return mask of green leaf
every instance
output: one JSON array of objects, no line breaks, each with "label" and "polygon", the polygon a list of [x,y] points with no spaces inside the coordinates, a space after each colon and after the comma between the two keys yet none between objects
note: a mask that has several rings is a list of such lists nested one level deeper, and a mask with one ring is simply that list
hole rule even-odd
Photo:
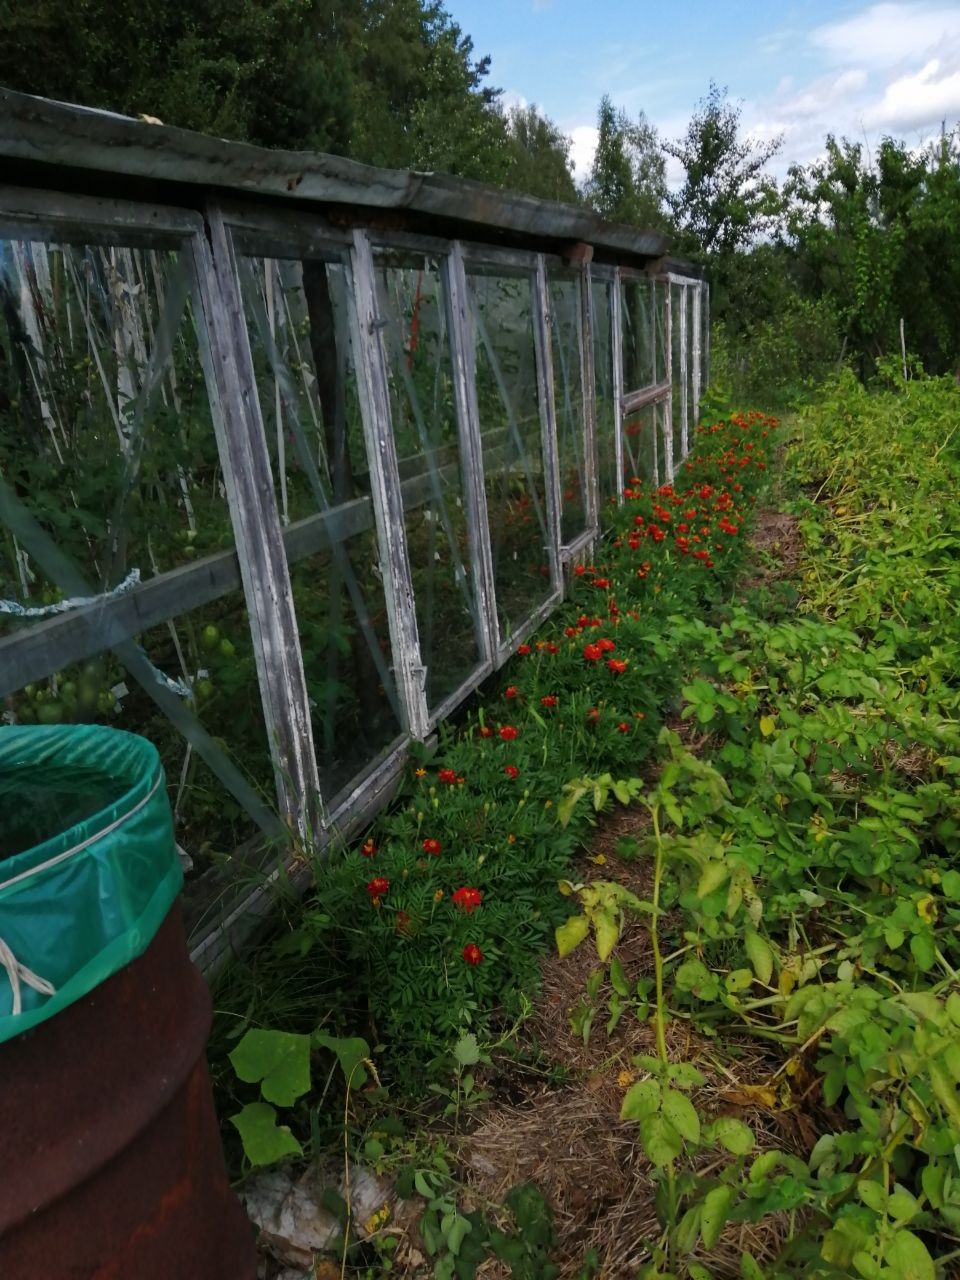
[{"label": "green leaf", "polygon": [[640,1124],[640,1135],[643,1148],[647,1156],[654,1165],[661,1167],[669,1164],[681,1153],[683,1145],[682,1138],[664,1114],[658,1112],[643,1119]]},{"label": "green leaf", "polygon": [[705,1247],[710,1249],[717,1243],[726,1224],[733,1199],[733,1188],[722,1184],[708,1192],[702,1201],[701,1226],[701,1235]]},{"label": "green leaf", "polygon": [[774,957],[772,949],[764,938],[754,930],[747,930],[745,937],[745,947],[747,955],[757,977],[762,984],[769,985],[773,973]]},{"label": "green leaf", "polygon": [[659,1111],[661,1099],[661,1087],[658,1081],[651,1078],[634,1083],[628,1090],[621,1105],[620,1120],[642,1121],[651,1115]]},{"label": "green leaf", "polygon": [[727,974],[725,980],[725,986],[728,992],[735,993],[741,992],[749,989],[753,982],[754,978],[752,971],[748,969],[736,969]]},{"label": "green leaf", "polygon": [[570,917],[563,925],[556,927],[555,936],[559,957],[563,958],[568,955],[589,935],[589,921],[585,915]]},{"label": "green leaf", "polygon": [[950,870],[943,874],[940,887],[944,895],[952,901],[956,901],[960,900],[960,871]]},{"label": "green leaf", "polygon": [[685,1095],[676,1090],[669,1089],[664,1092],[662,1104],[662,1112],[683,1139],[693,1144],[699,1143],[701,1129],[699,1116],[694,1106]]},{"label": "green leaf", "polygon": [[254,1102],[244,1107],[241,1112],[229,1119],[239,1132],[246,1157],[254,1166],[271,1164],[289,1155],[302,1155],[302,1148],[287,1126],[277,1126],[277,1114],[273,1106],[262,1102]]},{"label": "green leaf", "polygon": [[342,1038],[334,1037],[322,1032],[316,1032],[313,1039],[317,1045],[332,1050],[337,1056],[347,1084],[355,1088],[363,1086],[367,1079],[367,1073],[361,1063],[370,1057],[370,1049],[366,1040],[359,1037],[348,1037]]},{"label": "green leaf", "polygon": [[726,863],[721,860],[716,860],[707,863],[700,875],[697,887],[697,896],[702,899],[723,885],[729,878],[730,872]]},{"label": "green leaf", "polygon": [[754,1134],[748,1125],[733,1117],[722,1116],[712,1122],[705,1133],[705,1137],[716,1142],[730,1153],[739,1156],[748,1154],[753,1148],[755,1144]]},{"label": "green leaf", "polygon": [[876,1213],[882,1213],[887,1203],[887,1192],[881,1184],[873,1180],[864,1179],[857,1183],[857,1193],[862,1202]]},{"label": "green leaf", "polygon": [[741,1257],[741,1274],[742,1280],[765,1280],[764,1274],[756,1260],[750,1252],[744,1252]]},{"label": "green leaf", "polygon": [[268,1030],[249,1030],[228,1057],[238,1077],[247,1084],[260,1082],[263,1098],[280,1106],[292,1106],[296,1099],[309,1091],[311,1083],[310,1072],[310,1038],[304,1035]]},{"label": "green leaf", "polygon": [[936,1267],[926,1247],[918,1237],[909,1231],[902,1230],[895,1233],[892,1242],[886,1251],[885,1262],[891,1267],[898,1280],[936,1280]]},{"label": "green leaf", "polygon": [[917,965],[922,972],[927,972],[935,966],[936,956],[934,944],[929,934],[920,932],[912,937],[910,943],[910,950]]},{"label": "green leaf", "polygon": [[705,1077],[692,1063],[676,1063],[669,1066],[669,1074],[673,1083],[681,1088],[688,1089],[705,1085]]},{"label": "green leaf", "polygon": [[454,1047],[453,1054],[460,1066],[469,1066],[474,1065],[480,1061],[480,1052],[476,1037],[473,1033],[465,1033],[459,1038]]},{"label": "green leaf", "polygon": [[630,992],[630,986],[626,978],[622,965],[616,956],[611,961],[609,975],[611,985],[617,994],[624,997],[628,996]]}]

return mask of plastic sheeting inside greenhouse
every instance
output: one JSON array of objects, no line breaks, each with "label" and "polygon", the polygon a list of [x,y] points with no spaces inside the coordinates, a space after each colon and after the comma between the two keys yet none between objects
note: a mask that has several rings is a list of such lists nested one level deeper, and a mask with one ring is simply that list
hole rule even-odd
[{"label": "plastic sheeting inside greenhouse", "polygon": [[195,941],[201,949],[241,899],[245,873],[303,838],[322,846],[382,805],[413,741],[427,738],[556,606],[570,565],[590,554],[607,504],[619,502],[627,484],[669,484],[690,446],[707,377],[708,286],[695,270],[668,258],[663,237],[602,222],[595,214],[453,179],[372,169],[336,158],[270,152],[0,91],[0,479],[0,692],[6,724],[102,723],[137,731],[154,741],[165,767],[178,842],[196,885]]}]

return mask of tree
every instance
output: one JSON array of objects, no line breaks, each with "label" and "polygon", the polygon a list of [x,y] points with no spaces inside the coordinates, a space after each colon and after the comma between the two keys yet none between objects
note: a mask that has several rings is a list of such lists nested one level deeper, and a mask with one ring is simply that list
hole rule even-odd
[{"label": "tree", "polygon": [[573,176],[570,154],[571,140],[550,120],[539,112],[535,106],[523,107],[517,106],[511,109],[507,118],[510,164],[506,184],[517,190],[542,198],[575,203],[579,198]]},{"label": "tree", "polygon": [[587,202],[604,218],[654,229],[666,229],[668,222],[666,211],[667,194],[665,164],[656,130],[641,112],[636,122],[632,122],[624,111],[615,109],[608,95],[601,99],[598,111],[598,142],[585,192]]},{"label": "tree", "polygon": [[667,196],[680,237],[680,247],[689,254],[715,262],[752,242],[774,222],[780,208],[775,184],[763,172],[769,161],[782,149],[782,135],[765,143],[740,137],[741,105],[728,102],[725,89],[711,81],[708,93],[695,110],[683,138],[663,144],[665,152],[680,162],[685,174],[682,186]]},{"label": "tree", "polygon": [[960,163],[960,135],[944,130],[939,140],[922,149],[909,149],[900,141],[884,137],[874,159],[857,143],[828,136],[825,156],[807,167],[793,166],[784,189],[787,205],[785,235],[793,255],[795,276],[806,294],[830,298],[837,309],[848,354],[862,358],[865,375],[873,358],[898,349],[900,319],[904,321],[907,343],[931,373],[952,369],[960,351]]}]

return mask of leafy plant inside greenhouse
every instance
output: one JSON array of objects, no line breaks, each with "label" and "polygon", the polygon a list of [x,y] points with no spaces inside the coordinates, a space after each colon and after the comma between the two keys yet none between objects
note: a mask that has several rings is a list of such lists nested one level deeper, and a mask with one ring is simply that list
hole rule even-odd
[{"label": "leafy plant inside greenhouse", "polygon": [[[40,1061],[44,1033],[144,972],[147,994],[120,997],[116,1042],[70,1031],[83,1091],[139,1052],[134,1099],[101,1097],[90,1128],[50,1146],[49,1182],[18,1220],[0,1195],[0,1273],[32,1218],[95,1194],[102,1164],[118,1179],[106,1219],[124,1219],[127,1192],[150,1203],[101,1271],[76,1251],[76,1275],[127,1274],[135,1246],[192,1280],[189,1231],[211,1243],[232,1212],[243,1280],[949,1280],[960,1272],[960,19],[931,0],[755,12],[698,2],[667,24],[630,4],[479,6],[468,0],[244,0],[190,7],[38,3],[0,18],[0,868],[0,1061]],[[157,762],[130,815],[160,799],[172,910],[156,937],[181,955],[184,987],[126,894],[111,901],[107,863],[76,922],[64,897],[41,906],[39,963],[16,935],[40,877],[123,828],[120,800],[82,761],[61,814],[5,767],[27,730],[57,783],[56,743],[147,740]],[[114,968],[85,958],[82,1000],[48,969],[99,912],[136,939]],[[38,1074],[5,1114],[20,1119],[55,1094]],[[96,1173],[78,1192],[63,1172],[88,1151]],[[133,840],[122,854],[138,875],[149,851]],[[18,1280],[46,1266],[53,1231]],[[161,1150],[181,1140],[187,1172]]]}]

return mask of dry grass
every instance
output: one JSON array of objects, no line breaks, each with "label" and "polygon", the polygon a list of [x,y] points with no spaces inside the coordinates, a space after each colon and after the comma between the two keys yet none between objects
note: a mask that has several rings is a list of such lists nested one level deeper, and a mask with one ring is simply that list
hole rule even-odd
[{"label": "dry grass", "polygon": [[[541,1189],[555,1214],[561,1277],[576,1277],[588,1249],[597,1250],[603,1280],[635,1275],[660,1233],[654,1203],[656,1185],[633,1123],[622,1123],[618,1116],[625,1091],[639,1074],[634,1058],[656,1052],[653,1026],[628,1010],[610,1035],[605,1032],[608,986],[600,989],[595,1024],[586,1044],[571,1028],[570,1018],[598,961],[589,942],[562,960],[555,953],[544,960],[542,989],[525,1031],[544,1059],[565,1068],[566,1085],[550,1088],[499,1063],[509,1080],[511,1100],[490,1104],[461,1148],[463,1176],[479,1202],[499,1204],[512,1186],[531,1180]],[[671,1060],[696,1064],[706,1082],[691,1097],[705,1121],[726,1114],[743,1119],[754,1131],[758,1151],[775,1148],[806,1156],[821,1130],[814,1082],[799,1065],[789,1076],[767,1046],[741,1038],[718,1044],[677,1019],[666,1030]],[[651,896],[651,860],[644,856],[628,863],[614,856],[617,842],[623,836],[643,837],[649,824],[645,812],[621,809],[603,820],[571,879],[615,878],[643,898]],[[704,1261],[719,1280],[740,1275],[740,1255],[748,1248],[761,1263],[772,1261],[782,1244],[787,1220],[775,1214],[756,1226],[730,1226]],[[629,981],[654,972],[649,934],[642,922],[630,920],[616,951]],[[690,1166],[705,1177],[729,1158],[706,1152]],[[493,1262],[480,1272],[489,1280],[505,1275]]]}]

